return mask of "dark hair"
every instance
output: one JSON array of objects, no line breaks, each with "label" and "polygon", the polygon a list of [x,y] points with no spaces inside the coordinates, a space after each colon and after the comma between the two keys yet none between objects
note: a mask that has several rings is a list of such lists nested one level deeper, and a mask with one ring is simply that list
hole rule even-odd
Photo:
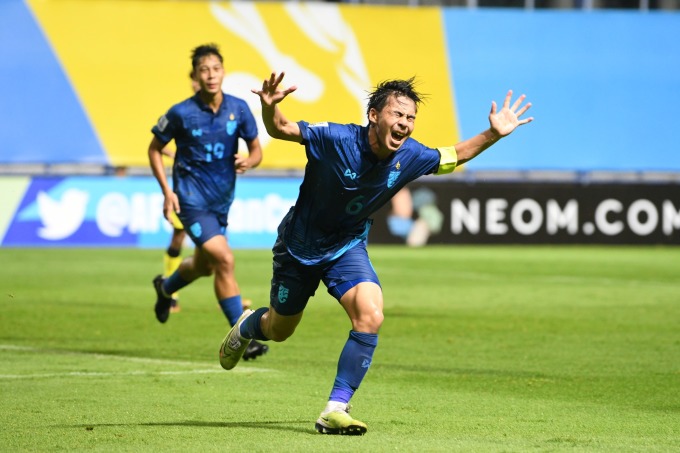
[{"label": "dark hair", "polygon": [[420,103],[424,100],[425,96],[415,90],[415,76],[407,80],[391,80],[380,82],[369,95],[367,109],[367,115],[373,107],[377,111],[381,111],[386,104],[388,99],[391,95],[400,96],[405,96],[413,100],[416,105],[416,110]]},{"label": "dark hair", "polygon": [[192,60],[192,67],[194,72],[202,58],[209,55],[213,55],[217,56],[221,63],[223,62],[223,58],[219,50],[219,47],[215,44],[212,43],[210,44],[201,45],[193,49],[191,58]]}]

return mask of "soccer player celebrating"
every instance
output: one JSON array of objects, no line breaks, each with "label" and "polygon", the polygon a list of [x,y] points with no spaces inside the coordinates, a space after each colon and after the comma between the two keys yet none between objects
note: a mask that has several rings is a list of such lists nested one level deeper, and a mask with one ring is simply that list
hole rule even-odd
[{"label": "soccer player celebrating", "polygon": [[[175,211],[195,245],[194,254],[181,262],[178,269],[166,279],[159,275],[152,281],[157,295],[155,313],[159,322],[165,323],[169,316],[172,304],[172,295],[200,277],[214,275],[214,289],[219,305],[233,327],[243,312],[240,290],[234,272],[234,257],[225,235],[229,208],[233,203],[236,175],[256,166],[261,162],[262,154],[255,120],[245,101],[222,92],[222,83],[225,74],[222,55],[216,45],[201,45],[194,49],[192,55],[192,74],[200,89],[193,96],[173,106],[152,129],[153,137],[148,150],[150,165],[164,195],[164,215],[168,220]],[[163,148],[174,138],[176,149],[172,175],[173,188],[168,184],[162,159]],[[269,347],[255,341],[244,352],[244,359],[254,358],[266,352]],[[248,149],[248,156],[238,154],[238,139],[244,140]]]},{"label": "soccer player celebrating", "polygon": [[350,318],[352,328],[339,358],[336,377],[326,406],[315,424],[317,431],[328,434],[362,435],[367,431],[367,425],[349,415],[349,401],[360,385],[371,363],[383,317],[383,296],[379,280],[367,255],[366,240],[371,223],[369,217],[409,182],[423,175],[449,173],[459,164],[465,163],[520,126],[530,122],[533,118],[520,119],[531,106],[523,95],[513,102],[511,90],[507,93],[501,110],[493,101],[489,117],[490,127],[478,135],[450,147],[430,148],[411,138],[421,97],[414,87],[414,80],[393,80],[380,83],[370,95],[367,108],[368,126],[350,124],[291,122],[281,112],[277,105],[298,87],[279,89],[284,75],[272,73],[259,90],[253,90],[261,99],[263,120],[268,133],[274,138],[300,143],[305,146],[308,161],[297,201],[279,225],[279,235],[273,248],[273,274],[269,307],[245,311],[235,326],[229,331],[220,348],[220,363],[226,369],[234,368],[252,340],[284,341],[292,335],[300,321],[307,302],[322,281]]}]

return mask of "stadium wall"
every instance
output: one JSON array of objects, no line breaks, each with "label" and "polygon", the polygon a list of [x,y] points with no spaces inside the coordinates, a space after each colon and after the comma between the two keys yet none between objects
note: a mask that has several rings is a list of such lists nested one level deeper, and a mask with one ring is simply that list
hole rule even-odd
[{"label": "stadium wall", "polygon": [[[175,102],[189,96],[189,55],[192,47],[205,42],[219,42],[227,57],[225,89],[246,99],[258,116],[259,100],[249,91],[272,71],[286,70],[288,83],[300,86],[285,106],[289,118],[365,123],[365,90],[387,78],[418,76],[422,91],[431,95],[420,110],[416,138],[432,146],[447,145],[484,129],[491,100],[501,101],[508,88],[527,93],[533,104],[534,124],[469,164],[469,169],[503,169],[680,171],[680,154],[672,125],[675,106],[680,105],[680,14],[676,12],[515,10],[359,5],[306,2],[251,2],[72,0],[3,0],[0,9],[0,164],[86,163],[113,166],[145,166],[151,125]],[[295,145],[271,141],[264,135],[265,168],[303,168],[305,154]],[[394,34],[394,24],[407,24],[407,29]]]},{"label": "stadium wall", "polygon": [[[172,227],[163,217],[163,197],[154,178],[141,176],[75,176],[71,177],[0,177],[0,191],[3,195],[0,205],[0,245],[7,247],[128,247],[161,248],[167,247]],[[236,248],[262,248],[271,247],[276,237],[276,229],[281,219],[293,204],[301,181],[295,178],[240,177],[229,219],[228,234],[231,245]]]},{"label": "stadium wall", "polygon": [[[529,95],[535,120],[449,178],[429,179],[412,186],[414,209],[411,221],[421,226],[424,219],[437,227],[425,234],[425,243],[679,243],[680,150],[673,136],[674,107],[680,104],[680,13],[669,12],[605,11],[540,11],[356,5],[307,2],[253,2],[70,0],[0,0],[0,174],[23,174],[0,177],[0,246],[95,246],[166,247],[170,228],[163,219],[157,183],[148,176],[147,150],[152,124],[172,103],[189,96],[190,48],[209,41],[222,45],[229,74],[223,88],[246,99],[259,118],[259,100],[249,92],[272,70],[286,70],[288,82],[300,86],[285,105],[289,118],[365,123],[365,91],[384,78],[416,76],[428,98],[420,110],[415,137],[431,146],[448,145],[486,128],[490,100],[500,101],[509,87]],[[236,247],[272,247],[277,222],[296,196],[300,179],[260,176],[255,172],[240,179],[230,221],[230,242]],[[299,145],[273,141],[262,133],[265,156],[262,168],[279,174],[304,168],[304,151]],[[404,226],[396,236],[388,224],[391,206],[377,213],[371,239],[373,243],[405,243]],[[82,169],[86,167],[144,169],[145,175],[120,177],[102,175],[82,176]],[[559,176],[538,181],[520,177],[510,181],[480,177],[485,172],[524,174],[533,171]],[[562,180],[563,173],[585,174],[614,171],[616,181]],[[79,170],[50,176],[16,172],[10,168],[53,168],[59,165]],[[672,177],[646,184],[642,175],[655,172]],[[394,34],[394,23],[411,27],[403,36]],[[435,198],[420,217],[418,202]],[[622,175],[637,175],[625,185]]]},{"label": "stadium wall", "polygon": [[[470,181],[463,178],[427,177],[410,185],[409,201],[399,209],[388,205],[376,213],[369,239],[371,243],[406,243],[410,245],[478,243],[518,243],[531,244],[554,243],[635,244],[680,244],[680,183],[613,183]],[[166,247],[171,230],[162,213],[163,198],[153,177],[79,176],[75,177],[0,177],[0,190],[3,195],[0,205],[0,245],[7,247],[93,246],[98,247]],[[239,179],[229,219],[228,234],[231,245],[236,248],[270,248],[275,240],[277,226],[296,198],[301,179],[294,177],[266,177],[244,176]],[[393,219],[394,211],[408,214],[407,218]]]},{"label": "stadium wall", "polygon": [[392,206],[386,206],[376,213],[370,239],[374,243],[404,243],[414,246],[430,244],[659,244],[680,245],[680,183],[640,183],[553,181],[537,181],[441,180],[437,178],[426,178],[409,185],[411,214],[406,220],[395,218],[395,212],[405,212]]}]

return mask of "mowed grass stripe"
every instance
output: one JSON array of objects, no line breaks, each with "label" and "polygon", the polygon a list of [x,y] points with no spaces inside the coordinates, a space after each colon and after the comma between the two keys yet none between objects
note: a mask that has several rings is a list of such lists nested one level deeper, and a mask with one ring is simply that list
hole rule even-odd
[{"label": "mowed grass stripe", "polygon": [[[358,438],[322,436],[314,432],[314,423],[327,398],[350,326],[343,311],[321,286],[309,304],[295,335],[282,344],[270,343],[270,353],[225,373],[217,368],[217,349],[229,327],[215,301],[211,281],[203,278],[180,293],[181,310],[162,325],[154,319],[151,280],[161,269],[161,250],[0,249],[0,257],[6,264],[0,276],[0,375],[56,375],[45,379],[1,379],[0,445],[7,451],[220,451],[287,452],[322,451],[532,452],[603,452],[680,451],[680,281],[678,274],[680,247],[433,246],[420,249],[369,246],[369,253],[384,287],[385,320],[372,366],[353,400],[352,415],[368,424],[368,435]],[[270,250],[235,250],[237,275],[242,292],[258,307],[268,303],[271,269]],[[252,372],[251,367],[273,372]]]}]

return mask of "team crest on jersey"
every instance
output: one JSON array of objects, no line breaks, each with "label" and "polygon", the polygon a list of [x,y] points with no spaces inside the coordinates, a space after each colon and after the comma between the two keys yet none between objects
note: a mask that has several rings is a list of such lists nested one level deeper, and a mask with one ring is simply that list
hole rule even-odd
[{"label": "team crest on jersey", "polygon": [[198,222],[196,222],[190,226],[190,229],[193,235],[198,238],[200,237],[202,233],[202,229],[200,223]]},{"label": "team crest on jersey", "polygon": [[393,187],[401,173],[400,171],[390,171],[388,178],[387,185],[388,189],[389,188]]},{"label": "team crest on jersey", "polygon": [[227,134],[231,136],[235,133],[237,126],[237,122],[235,121],[235,117],[233,113],[231,113],[229,117],[229,119],[226,124],[226,130]]},{"label": "team crest on jersey", "polygon": [[284,286],[281,283],[279,286],[278,295],[278,299],[280,303],[284,303],[287,301],[289,293],[289,289]]},{"label": "team crest on jersey", "polygon": [[401,173],[400,168],[401,166],[399,160],[395,166],[395,170],[390,171],[388,178],[387,185],[388,189],[389,188],[393,187]]}]

